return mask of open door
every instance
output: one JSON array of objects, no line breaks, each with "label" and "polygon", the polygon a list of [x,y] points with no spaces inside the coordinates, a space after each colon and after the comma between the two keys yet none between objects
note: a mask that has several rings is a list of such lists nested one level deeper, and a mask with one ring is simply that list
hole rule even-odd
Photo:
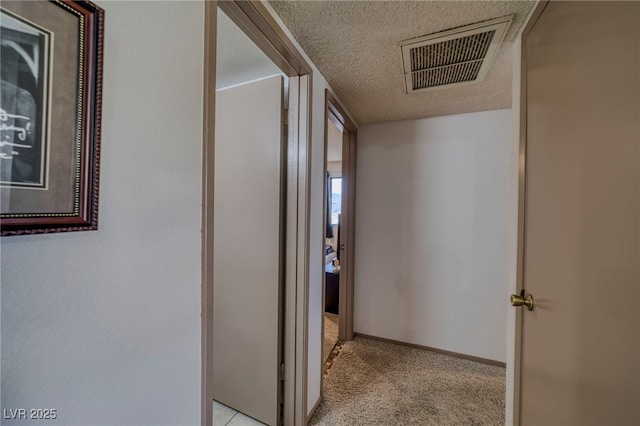
[{"label": "open door", "polygon": [[340,264],[339,283],[339,330],[338,334],[341,341],[352,340],[354,336],[353,312],[354,300],[355,246],[355,203],[357,152],[357,128],[355,124],[349,117],[337,100],[329,91],[325,89],[325,101],[326,123],[332,122],[342,134],[341,206],[340,223],[338,233],[338,248]]},{"label": "open door", "polygon": [[213,395],[214,399],[268,425],[279,425],[281,396],[282,334],[284,262],[284,219],[286,144],[283,140],[283,80],[281,75],[216,92],[216,123],[214,215],[214,248]]},{"label": "open door", "polygon": [[[530,31],[523,34],[526,122],[526,191],[524,213],[523,265],[520,272],[525,293],[511,299],[522,311],[520,387],[520,425],[640,425],[640,118],[640,2],[549,2]],[[526,309],[533,300],[533,310]]]}]

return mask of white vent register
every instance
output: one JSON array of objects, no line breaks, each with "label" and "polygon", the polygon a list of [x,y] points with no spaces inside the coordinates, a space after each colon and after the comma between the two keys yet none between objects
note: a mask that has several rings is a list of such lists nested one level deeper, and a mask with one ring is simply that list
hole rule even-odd
[{"label": "white vent register", "polygon": [[483,80],[512,21],[513,15],[432,34],[401,42],[402,54],[406,93],[429,90],[435,88],[452,87]]}]

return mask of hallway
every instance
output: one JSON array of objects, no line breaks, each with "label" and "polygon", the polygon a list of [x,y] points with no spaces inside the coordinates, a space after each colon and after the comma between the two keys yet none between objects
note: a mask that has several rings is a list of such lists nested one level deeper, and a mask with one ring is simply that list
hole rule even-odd
[{"label": "hallway", "polygon": [[357,337],[352,341],[346,342],[324,379],[323,400],[310,421],[309,425],[462,425],[503,425],[505,404],[505,368],[449,356],[420,349]]}]

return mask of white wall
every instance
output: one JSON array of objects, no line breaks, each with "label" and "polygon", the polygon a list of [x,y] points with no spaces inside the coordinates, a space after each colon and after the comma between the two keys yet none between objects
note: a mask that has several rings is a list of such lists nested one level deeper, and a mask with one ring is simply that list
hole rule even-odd
[{"label": "white wall", "polygon": [[[59,418],[44,422],[48,425],[192,425],[200,423],[200,266],[202,109],[204,13],[203,2],[99,2],[106,12],[99,231],[2,238],[2,408],[57,408]],[[4,420],[3,424],[28,425],[36,422]]]},{"label": "white wall", "polygon": [[361,333],[504,362],[506,358],[506,329],[508,285],[512,279],[508,251],[512,249],[510,222],[513,207],[512,172],[516,159],[512,154],[512,110],[494,111],[363,126],[359,129],[357,179],[355,302],[355,331]]}]

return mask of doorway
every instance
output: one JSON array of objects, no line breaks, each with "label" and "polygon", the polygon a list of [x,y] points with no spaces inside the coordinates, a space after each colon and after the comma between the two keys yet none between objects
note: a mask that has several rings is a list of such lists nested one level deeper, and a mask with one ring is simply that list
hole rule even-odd
[{"label": "doorway", "polygon": [[327,119],[326,128],[326,159],[325,163],[326,175],[326,186],[325,245],[324,252],[325,256],[324,269],[325,280],[324,293],[324,320],[323,359],[326,363],[339,339],[339,313],[340,299],[339,288],[341,267],[340,262],[341,227],[342,185],[342,163],[343,131],[337,127],[333,121]]},{"label": "doorway", "polygon": [[[217,158],[219,130],[216,125],[227,120],[220,117],[216,120],[216,108],[223,109],[221,92],[216,93],[216,45],[217,15],[222,12],[266,55],[281,75],[274,77],[279,95],[274,96],[280,104],[269,110],[278,117],[277,143],[270,145],[270,161],[278,166],[269,168],[271,185],[278,181],[278,194],[269,196],[267,202],[278,207],[269,211],[276,233],[271,242],[276,261],[270,263],[270,281],[276,283],[276,290],[268,292],[271,302],[263,305],[272,311],[271,322],[277,324],[269,329],[269,333],[279,335],[269,341],[272,363],[262,374],[268,374],[277,383],[261,401],[268,399],[269,418],[261,419],[265,423],[274,425],[299,423],[306,411],[297,392],[304,359],[299,355],[302,339],[297,335],[302,328],[296,326],[302,313],[299,308],[305,296],[304,281],[300,278],[304,269],[298,258],[299,247],[306,244],[305,195],[308,170],[307,159],[310,107],[311,68],[287,35],[282,33],[267,6],[257,2],[228,1],[205,3],[205,100],[204,105],[202,251],[203,261],[202,281],[203,285],[202,340],[202,425],[219,424],[218,419],[214,422],[213,402],[215,390],[218,357],[213,354],[222,345],[215,340],[224,339],[224,321],[218,313],[224,310],[221,306],[225,285],[219,285],[221,264],[226,267],[229,277],[234,278],[233,262],[215,256],[240,242],[225,237],[219,209],[226,204],[250,212],[243,203],[255,197],[240,197],[236,203],[219,202],[221,194],[233,197],[238,196],[220,181],[225,171],[231,175],[237,172],[230,170]],[[237,331],[227,320],[227,342],[238,344],[243,341],[241,334],[228,335]],[[282,94],[282,77],[288,78],[288,97]],[[259,79],[251,84],[269,84],[260,75],[244,79]],[[226,180],[232,186],[247,177],[246,175]],[[282,109],[282,100],[290,99],[291,108]],[[289,129],[283,138],[285,118]],[[255,398],[246,398],[248,403],[255,404]],[[234,356],[234,351],[229,351],[227,356]],[[249,413],[251,417],[258,418],[257,414]],[[245,326],[243,334],[251,329]]]},{"label": "doorway", "polygon": [[280,367],[283,363],[284,321],[284,285],[287,145],[284,137],[285,89],[288,79],[280,70],[223,11],[219,9],[217,19],[216,126],[214,205],[214,280],[213,391],[215,420],[222,424],[234,424],[240,421],[249,422],[253,419],[268,425],[279,425],[283,400]]},{"label": "doorway", "polygon": [[339,342],[353,339],[353,301],[355,222],[355,192],[357,128],[333,95],[325,89],[325,159],[324,164],[326,180],[324,223],[325,227],[323,258],[324,287],[323,300],[323,352],[322,361],[325,366],[336,353],[334,349]]},{"label": "doorway", "polygon": [[[400,274],[407,258],[417,262],[405,270],[423,272],[426,268],[423,258],[410,251],[393,252],[397,243],[410,242],[409,247],[423,248],[424,236],[431,239],[439,228],[455,227],[462,221],[445,213],[458,206],[457,199],[445,198],[450,189],[468,190],[497,187],[496,182],[507,182],[508,162],[501,160],[507,157],[510,144],[509,111],[481,116],[481,120],[471,120],[467,117],[437,118],[419,122],[399,122],[362,125],[358,130],[358,251],[356,307],[363,307],[369,283],[375,280],[380,284],[375,290],[392,293],[400,287],[386,275],[391,265],[384,260],[393,256]],[[482,424],[495,424],[504,418],[504,366],[499,358],[489,365],[490,359],[461,359],[462,352],[438,354],[435,347],[422,346],[379,334],[366,335],[367,317],[383,325],[420,317],[411,315],[420,311],[420,304],[428,299],[421,282],[407,298],[410,303],[397,305],[416,307],[415,311],[391,308],[394,293],[380,303],[375,310],[360,309],[354,312],[358,321],[355,339],[344,343],[323,380],[323,399],[310,424],[418,424],[437,419],[434,424],[456,424],[453,417],[464,423],[483,416]],[[442,323],[413,320],[416,331],[431,325],[439,330],[446,329]],[[425,209],[415,201],[419,199],[439,215],[424,220]],[[481,133],[487,120],[499,126],[501,131]],[[418,131],[427,128],[444,130],[436,137],[429,137]],[[491,151],[492,161],[477,157],[474,150]],[[504,292],[498,291],[495,298],[499,308],[504,308]],[[458,170],[462,168],[475,171],[461,178]],[[475,176],[491,176],[480,184],[475,180]],[[492,205],[485,209],[489,214],[499,210]],[[449,177],[458,179],[459,185],[450,185]],[[431,232],[414,232],[418,225]],[[374,256],[361,256],[372,251],[370,247],[376,247]],[[495,233],[486,233],[488,240],[495,238]],[[498,172],[491,166],[496,163],[501,164]],[[468,405],[455,403],[461,400],[470,401]],[[350,266],[341,259],[340,267]],[[454,241],[444,234],[445,241]],[[454,145],[464,139],[464,144]],[[433,281],[440,277],[431,275]],[[469,405],[478,410],[468,410]]]}]

